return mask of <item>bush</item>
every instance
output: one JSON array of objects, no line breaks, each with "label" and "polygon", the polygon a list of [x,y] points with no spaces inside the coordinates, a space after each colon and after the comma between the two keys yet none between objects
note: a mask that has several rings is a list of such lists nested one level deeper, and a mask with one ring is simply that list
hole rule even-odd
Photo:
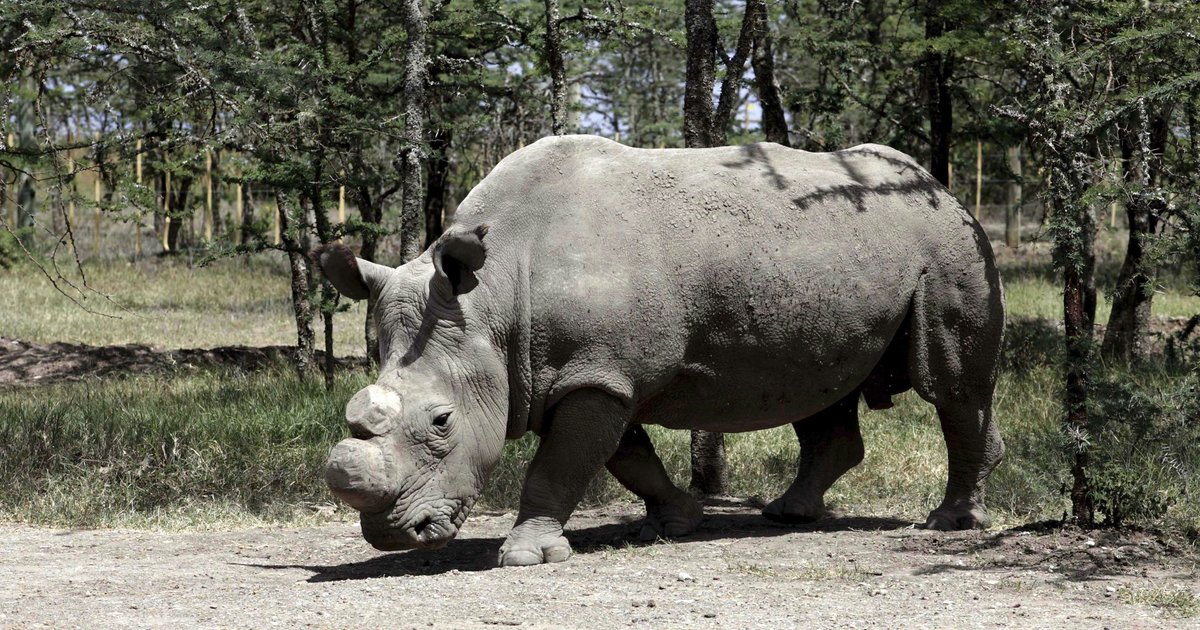
[{"label": "bush", "polygon": [[1109,373],[1095,388],[1095,412],[1093,416],[1092,444],[1093,464],[1091,475],[1097,510],[1109,525],[1120,526],[1132,520],[1146,522],[1163,518],[1189,493],[1189,481],[1200,472],[1200,381],[1194,373],[1183,377],[1154,372],[1121,372]]}]

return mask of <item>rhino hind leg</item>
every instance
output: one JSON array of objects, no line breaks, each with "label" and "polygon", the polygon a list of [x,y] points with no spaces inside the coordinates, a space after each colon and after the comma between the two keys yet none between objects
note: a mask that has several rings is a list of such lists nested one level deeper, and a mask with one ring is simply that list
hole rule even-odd
[{"label": "rhino hind leg", "polygon": [[567,394],[554,408],[549,418],[548,432],[542,439],[528,470],[522,492],[518,517],[500,550],[498,560],[499,566],[517,566],[566,561],[572,553],[562,529],[591,481],[617,449],[630,415],[625,405],[615,397],[595,389],[580,389]]},{"label": "rhino hind leg", "polygon": [[625,487],[644,501],[646,506],[647,516],[640,533],[640,539],[647,542],[662,538],[675,538],[685,536],[697,530],[703,517],[702,507],[696,499],[672,483],[645,430],[640,425],[631,425],[626,430],[615,453],[605,465],[611,474]]},{"label": "rhino hind leg", "polygon": [[799,439],[801,448],[800,469],[795,480],[783,495],[766,506],[761,513],[769,520],[790,524],[800,524],[814,521],[825,515],[824,494],[835,481],[862,461],[864,454],[864,448],[858,421],[858,401],[860,391],[856,389],[842,400],[814,415],[792,425]]},{"label": "rhino hind leg", "polygon": [[1004,309],[998,279],[984,274],[972,277],[964,273],[962,278],[928,275],[919,282],[912,309],[913,324],[909,371],[913,387],[921,397],[936,407],[947,448],[948,460],[948,477],[944,501],[928,517],[924,526],[929,529],[952,530],[989,527],[990,521],[984,502],[985,480],[1002,459],[1004,447],[999,428],[993,417],[992,403],[1003,333]]}]

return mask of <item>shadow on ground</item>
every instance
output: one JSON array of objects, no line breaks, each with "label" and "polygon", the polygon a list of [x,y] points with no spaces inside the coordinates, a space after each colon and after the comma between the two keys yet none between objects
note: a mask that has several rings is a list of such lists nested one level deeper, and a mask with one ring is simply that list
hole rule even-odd
[{"label": "shadow on ground", "polygon": [[[497,555],[504,537],[458,539],[442,550],[413,550],[383,555],[363,561],[332,565],[250,564],[243,565],[270,570],[301,569],[314,573],[306,580],[313,583],[390,577],[445,574],[453,571],[472,572],[496,568]],[[807,525],[790,526],[769,522],[759,514],[742,512],[707,514],[699,532],[679,540],[683,543],[779,536],[802,532],[828,533],[846,531],[885,531],[914,527],[913,522],[895,519],[863,517],[827,518]],[[639,541],[640,522],[639,518],[566,531],[566,535],[576,555],[602,553],[616,548],[649,546],[654,544]]]},{"label": "shadow on ground", "polygon": [[1121,575],[1145,575],[1148,569],[1165,567],[1168,560],[1187,553],[1151,532],[1121,529],[1089,530],[1049,521],[998,532],[964,532],[957,535],[902,539],[893,549],[901,553],[918,554],[935,554],[940,557],[955,557],[954,561],[929,564],[916,571],[916,575],[933,575],[972,571],[992,571],[1035,570],[1055,573],[1072,582],[1102,580]]}]

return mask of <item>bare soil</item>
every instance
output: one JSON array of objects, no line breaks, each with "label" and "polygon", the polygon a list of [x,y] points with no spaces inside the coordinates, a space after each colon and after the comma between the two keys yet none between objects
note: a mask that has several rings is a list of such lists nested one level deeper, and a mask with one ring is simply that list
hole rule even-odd
[{"label": "bare soil", "polygon": [[[222,366],[250,371],[293,359],[295,346],[268,346],[262,347],[230,346],[207,349],[169,349],[141,344],[97,346],[59,342],[39,343],[0,336],[0,387],[21,387],[133,374],[161,374],[176,370]],[[366,357],[337,358],[338,368],[366,367]],[[317,351],[318,364],[323,365],[323,352]]]},{"label": "bare soil", "polygon": [[498,548],[514,519],[510,514],[473,515],[460,537],[443,550],[382,553],[370,549],[352,523],[303,528],[262,528],[210,533],[52,530],[17,524],[0,525],[0,628],[474,628],[516,626],[535,628],[995,628],[1195,628],[1197,618],[1177,618],[1187,610],[1141,603],[1162,592],[1196,594],[1200,583],[1190,556],[1149,534],[1090,532],[1062,529],[945,533],[924,531],[903,520],[837,517],[792,529],[767,522],[752,507],[731,502],[711,507],[701,532],[677,543],[636,544],[641,509],[627,506],[578,512],[567,529],[575,554],[567,563],[523,568],[493,569]]}]

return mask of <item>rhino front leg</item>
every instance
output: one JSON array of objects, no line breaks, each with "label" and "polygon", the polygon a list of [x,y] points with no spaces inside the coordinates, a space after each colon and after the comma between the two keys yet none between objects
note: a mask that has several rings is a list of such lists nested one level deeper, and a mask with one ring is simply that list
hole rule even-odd
[{"label": "rhino front leg", "polygon": [[692,496],[674,485],[655,451],[649,436],[641,426],[634,425],[626,429],[616,452],[606,465],[611,474],[625,487],[645,501],[647,517],[640,534],[641,541],[652,541],[659,537],[670,538],[685,536],[697,530],[703,517],[702,507]]},{"label": "rhino front leg", "polygon": [[864,454],[864,447],[858,421],[858,407],[859,391],[855,391],[833,405],[811,417],[792,424],[801,444],[800,469],[796,478],[784,495],[767,505],[763,510],[763,515],[770,520],[791,524],[805,523],[817,520],[825,514],[824,495],[837,479],[862,461]]},{"label": "rhino front leg", "polygon": [[499,552],[499,566],[516,566],[565,561],[571,554],[570,544],[562,534],[563,528],[590,482],[614,453],[629,422],[630,412],[617,398],[598,390],[584,389],[571,392],[557,404],[550,419],[549,432],[543,439],[529,467],[522,493],[520,510],[516,523]]}]

